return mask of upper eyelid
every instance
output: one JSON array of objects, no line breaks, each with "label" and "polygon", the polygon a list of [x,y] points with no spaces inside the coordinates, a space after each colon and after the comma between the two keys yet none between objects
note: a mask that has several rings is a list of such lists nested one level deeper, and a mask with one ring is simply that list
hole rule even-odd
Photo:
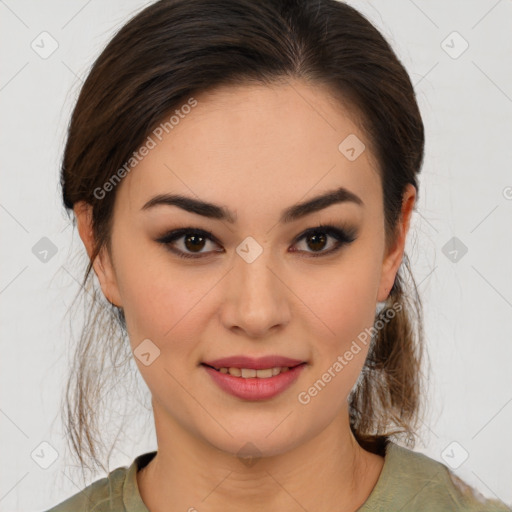
[{"label": "upper eyelid", "polygon": [[[311,227],[304,230],[293,239],[294,244],[302,240],[308,233],[316,231],[325,232],[330,237],[334,239],[338,245],[343,245],[349,243],[357,238],[359,232],[358,228],[352,225],[342,224],[338,226],[333,222],[325,222]],[[174,229],[169,231],[165,234],[157,239],[160,243],[171,245],[184,236],[189,233],[195,233],[204,236],[209,240],[218,245],[221,245],[217,238],[209,231],[198,227],[186,226],[188,227]],[[348,240],[347,242],[338,239],[335,234],[329,233],[330,230],[343,233]],[[195,253],[198,255],[207,254],[212,251]],[[323,251],[327,253],[330,251]]]},{"label": "upper eyelid", "polygon": [[[296,241],[310,232],[317,230],[322,231],[335,230],[344,232],[349,236],[352,232],[357,233],[357,228],[347,225],[342,224],[338,226],[334,223],[325,222],[305,229],[295,236],[294,240]],[[178,228],[170,230],[163,234],[158,240],[172,236],[178,239],[188,233],[194,233],[203,235],[219,244],[218,238],[211,232],[202,228],[189,226],[182,228]]]}]

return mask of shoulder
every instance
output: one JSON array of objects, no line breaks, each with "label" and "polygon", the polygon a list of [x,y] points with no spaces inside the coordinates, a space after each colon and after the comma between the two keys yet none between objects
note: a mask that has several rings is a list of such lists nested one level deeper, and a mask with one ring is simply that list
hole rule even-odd
[{"label": "shoulder", "polygon": [[149,512],[145,506],[140,495],[137,483],[137,471],[148,464],[156,454],[156,451],[150,451],[137,456],[129,467],[124,466],[116,468],[105,477],[94,482],[82,490],[46,512]]},{"label": "shoulder", "polygon": [[[386,451],[386,461],[381,475],[385,485],[378,490],[385,493],[379,500],[395,507],[399,506],[403,512],[411,511],[418,512],[511,512],[512,510],[500,501],[486,498],[480,493],[454,474],[447,466],[425,455],[400,446],[394,443],[388,443]],[[367,510],[379,510],[370,508]]]},{"label": "shoulder", "polygon": [[104,512],[124,511],[123,498],[123,485],[125,481],[127,471],[127,467],[118,467],[105,477],[95,481],[85,488],[47,511],[48,512]]}]

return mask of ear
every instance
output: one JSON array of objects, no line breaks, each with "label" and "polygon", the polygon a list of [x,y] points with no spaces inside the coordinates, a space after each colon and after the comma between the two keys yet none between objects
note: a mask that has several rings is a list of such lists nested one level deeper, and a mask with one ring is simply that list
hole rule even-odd
[{"label": "ear", "polygon": [[[109,254],[105,246],[102,248],[93,263],[93,269],[99,281],[104,295],[109,302],[119,307],[123,307],[119,292],[113,265]],[[95,241],[92,223],[92,205],[84,201],[80,201],[75,204],[73,208],[77,221],[77,225],[78,231],[90,260],[93,254]]]},{"label": "ear", "polygon": [[409,229],[411,217],[416,198],[416,189],[412,184],[408,184],[403,195],[401,214],[397,228],[397,233],[395,243],[388,250],[383,261],[380,284],[378,289],[377,302],[382,302],[386,300],[389,295],[402,260],[405,248],[406,237]]}]

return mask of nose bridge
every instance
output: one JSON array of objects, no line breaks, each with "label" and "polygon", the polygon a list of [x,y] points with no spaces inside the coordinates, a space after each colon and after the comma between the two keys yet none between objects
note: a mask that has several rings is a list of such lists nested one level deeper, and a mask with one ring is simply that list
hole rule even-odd
[{"label": "nose bridge", "polygon": [[276,264],[270,250],[265,248],[252,237],[247,237],[236,249],[236,254],[233,268],[230,274],[230,293],[231,303],[226,305],[228,311],[224,319],[228,323],[227,327],[236,326],[246,331],[252,335],[260,335],[277,324],[288,322],[285,292],[285,288],[276,275]]}]

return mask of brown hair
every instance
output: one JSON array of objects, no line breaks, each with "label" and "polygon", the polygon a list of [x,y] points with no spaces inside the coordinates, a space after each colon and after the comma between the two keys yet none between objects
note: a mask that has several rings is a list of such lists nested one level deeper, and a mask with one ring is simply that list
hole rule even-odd
[{"label": "brown hair", "polygon": [[[256,83],[269,84],[288,78],[298,78],[312,84],[326,85],[336,98],[344,100],[358,116],[378,165],[383,189],[386,241],[388,248],[393,241],[401,210],[404,189],[410,182],[418,191],[417,176],[422,166],[424,147],[424,128],[412,85],[406,70],[379,31],[360,13],[346,4],[335,0],[302,1],[298,0],[161,0],[144,9],[119,30],[95,62],[82,88],[70,121],[61,172],[62,196],[69,214],[78,200],[91,204],[95,249],[89,260],[83,281],[84,297],[93,299],[77,346],[64,401],[65,415],[72,447],[82,466],[86,468],[89,459],[97,463],[103,441],[99,435],[98,422],[103,396],[108,395],[107,384],[122,369],[128,372],[125,361],[132,361],[123,310],[109,308],[98,288],[89,281],[93,261],[104,246],[109,250],[116,188],[99,200],[95,191],[112,177],[160,122],[195,93],[223,85]],[[361,375],[349,398],[350,423],[355,437],[364,448],[381,454],[389,436],[403,437],[409,446],[419,418],[423,345],[422,308],[407,256],[403,260],[384,310],[377,316],[382,319],[392,305],[400,305],[374,337]],[[412,285],[406,294],[403,268],[408,271]]]}]

